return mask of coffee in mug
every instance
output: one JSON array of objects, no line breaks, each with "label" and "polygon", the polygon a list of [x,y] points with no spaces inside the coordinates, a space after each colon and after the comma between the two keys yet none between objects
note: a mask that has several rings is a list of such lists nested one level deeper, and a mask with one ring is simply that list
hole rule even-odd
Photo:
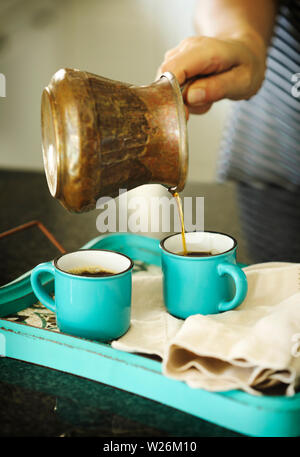
[{"label": "coffee in mug", "polygon": [[100,267],[86,267],[84,268],[74,268],[70,270],[68,270],[68,273],[73,274],[78,276],[93,277],[105,277],[110,276],[115,274],[115,272],[109,271],[104,269]]},{"label": "coffee in mug", "polygon": [[186,251],[188,252],[183,252],[177,253],[180,255],[190,257],[205,257],[212,256],[216,255],[216,254],[210,251],[206,252],[205,251],[201,252],[195,251]]}]

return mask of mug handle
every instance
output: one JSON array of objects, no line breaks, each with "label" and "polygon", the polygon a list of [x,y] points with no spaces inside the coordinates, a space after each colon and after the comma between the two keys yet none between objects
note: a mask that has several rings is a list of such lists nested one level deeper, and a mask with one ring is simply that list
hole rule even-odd
[{"label": "mug handle", "polygon": [[53,276],[55,272],[55,268],[51,260],[50,262],[43,263],[38,265],[32,270],[31,275],[31,285],[34,292],[36,296],[42,304],[52,311],[56,312],[55,302],[47,292],[43,288],[39,280],[39,276],[44,272],[51,273]]},{"label": "mug handle", "polygon": [[235,308],[241,304],[245,298],[247,293],[248,287],[246,275],[240,267],[234,264],[224,263],[218,264],[218,272],[221,277],[225,274],[229,274],[233,279],[236,287],[236,291],[235,295],[232,300],[228,301],[229,302],[223,301],[218,306],[219,313],[220,312],[231,310]]}]

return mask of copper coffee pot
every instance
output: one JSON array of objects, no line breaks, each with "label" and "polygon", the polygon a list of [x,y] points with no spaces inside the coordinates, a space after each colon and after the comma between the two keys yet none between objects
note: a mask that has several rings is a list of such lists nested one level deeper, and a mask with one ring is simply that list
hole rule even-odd
[{"label": "copper coffee pot", "polygon": [[129,190],[143,184],[160,183],[175,192],[179,192],[184,188],[188,165],[188,153],[185,111],[180,87],[175,77],[170,73],[164,73],[159,80],[148,86],[135,86],[74,69],[61,69],[55,73],[47,87],[43,90],[41,107],[42,121],[42,138],[44,165],[50,193],[61,202],[64,207],[71,211],[82,212],[95,208],[97,199],[102,196],[117,196],[120,188]]}]

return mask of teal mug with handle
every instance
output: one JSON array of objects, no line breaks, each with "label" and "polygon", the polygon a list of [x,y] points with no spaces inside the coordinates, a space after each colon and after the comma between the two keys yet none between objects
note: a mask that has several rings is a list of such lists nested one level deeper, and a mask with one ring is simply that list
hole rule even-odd
[{"label": "teal mug with handle", "polygon": [[237,241],[232,237],[225,234],[213,232],[191,232],[185,234],[187,251],[188,255],[184,255],[181,233],[168,236],[159,243],[162,251],[163,291],[165,305],[170,314],[183,319],[195,314],[214,314],[234,309],[242,303],[247,293],[247,280],[243,270],[236,264],[236,257]]},{"label": "teal mug with handle", "polygon": [[[57,326],[61,332],[85,338],[107,342],[123,335],[129,329],[130,321],[132,282],[132,273],[133,263],[131,259],[123,254],[106,250],[81,250],[61,255],[53,261],[40,264],[33,269],[31,275],[31,282],[34,293],[41,303],[56,314]],[[38,277],[44,272],[50,273],[54,276],[55,298],[53,298],[44,290]]]}]

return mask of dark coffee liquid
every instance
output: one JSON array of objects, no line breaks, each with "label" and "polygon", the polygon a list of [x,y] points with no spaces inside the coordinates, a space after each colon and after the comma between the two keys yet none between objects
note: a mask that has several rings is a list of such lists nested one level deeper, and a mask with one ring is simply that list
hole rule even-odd
[{"label": "dark coffee liquid", "polygon": [[76,268],[68,271],[69,273],[80,276],[91,277],[105,277],[114,275],[116,273],[104,269],[93,267],[89,268]]},{"label": "dark coffee liquid", "polygon": [[183,256],[194,257],[207,257],[217,255],[210,252],[200,252],[192,251],[190,252],[179,252],[178,254]]},{"label": "dark coffee liquid", "polygon": [[186,241],[185,236],[184,215],[183,217],[182,203],[181,199],[178,193],[176,192],[174,193],[172,193],[172,194],[176,201],[178,209],[181,225],[181,234],[182,238],[183,252],[185,256],[187,253]]},{"label": "dark coffee liquid", "polygon": [[207,257],[217,255],[209,251],[205,252],[188,251],[187,249],[185,236],[184,215],[183,217],[182,203],[181,199],[178,193],[174,191],[174,193],[170,191],[175,199],[177,204],[180,220],[181,224],[181,228],[182,244],[183,251],[178,253],[179,255],[191,257]]}]

